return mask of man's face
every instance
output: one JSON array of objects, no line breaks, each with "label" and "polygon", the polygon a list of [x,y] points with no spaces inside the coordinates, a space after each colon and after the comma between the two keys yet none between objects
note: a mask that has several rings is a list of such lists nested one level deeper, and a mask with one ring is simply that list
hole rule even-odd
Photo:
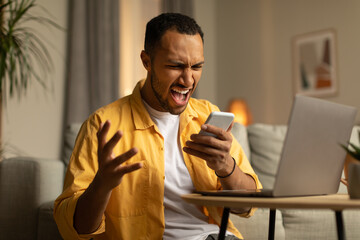
[{"label": "man's face", "polygon": [[164,111],[169,112],[172,114],[181,114],[185,109],[190,97],[193,93],[201,76],[204,61],[202,40],[199,34],[195,35],[188,35],[179,33],[174,30],[168,30],[161,39],[160,45],[155,49],[153,58],[151,60],[151,67],[147,69],[151,81],[151,90],[147,89],[148,96],[145,99],[150,106],[159,111]]}]

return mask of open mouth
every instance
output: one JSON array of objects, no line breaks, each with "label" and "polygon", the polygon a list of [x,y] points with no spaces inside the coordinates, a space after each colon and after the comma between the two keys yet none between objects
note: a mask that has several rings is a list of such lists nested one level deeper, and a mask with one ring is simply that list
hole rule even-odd
[{"label": "open mouth", "polygon": [[185,90],[173,89],[171,89],[171,94],[173,98],[174,101],[179,105],[183,105],[187,103],[190,94],[190,90],[189,89]]}]

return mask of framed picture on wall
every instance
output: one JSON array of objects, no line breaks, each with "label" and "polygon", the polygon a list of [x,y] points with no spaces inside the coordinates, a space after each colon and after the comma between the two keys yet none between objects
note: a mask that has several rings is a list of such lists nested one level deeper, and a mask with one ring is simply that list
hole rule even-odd
[{"label": "framed picture on wall", "polygon": [[294,37],[292,42],[293,54],[293,70],[294,88],[295,94],[299,94],[318,97],[333,96],[337,94],[338,88],[337,65],[336,40],[336,33],[334,29],[327,29],[325,30],[299,35]]}]

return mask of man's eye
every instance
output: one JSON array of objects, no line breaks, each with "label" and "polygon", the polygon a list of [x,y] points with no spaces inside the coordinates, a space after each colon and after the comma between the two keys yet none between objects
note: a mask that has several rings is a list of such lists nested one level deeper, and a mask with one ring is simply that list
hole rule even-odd
[{"label": "man's eye", "polygon": [[169,68],[178,69],[182,67],[178,65],[168,65]]},{"label": "man's eye", "polygon": [[192,67],[193,69],[198,70],[202,69],[203,66],[201,65],[196,65]]}]

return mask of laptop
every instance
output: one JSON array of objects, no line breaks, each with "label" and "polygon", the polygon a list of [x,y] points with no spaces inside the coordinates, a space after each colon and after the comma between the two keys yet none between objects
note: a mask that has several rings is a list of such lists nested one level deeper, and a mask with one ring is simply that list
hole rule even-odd
[{"label": "laptop", "polygon": [[201,195],[216,196],[273,197],[284,197],[335,194],[338,190],[346,153],[340,144],[345,144],[349,141],[357,112],[356,108],[302,95],[295,96],[290,116],[286,135],[273,189],[250,190],[246,189],[240,190],[198,191]]}]

